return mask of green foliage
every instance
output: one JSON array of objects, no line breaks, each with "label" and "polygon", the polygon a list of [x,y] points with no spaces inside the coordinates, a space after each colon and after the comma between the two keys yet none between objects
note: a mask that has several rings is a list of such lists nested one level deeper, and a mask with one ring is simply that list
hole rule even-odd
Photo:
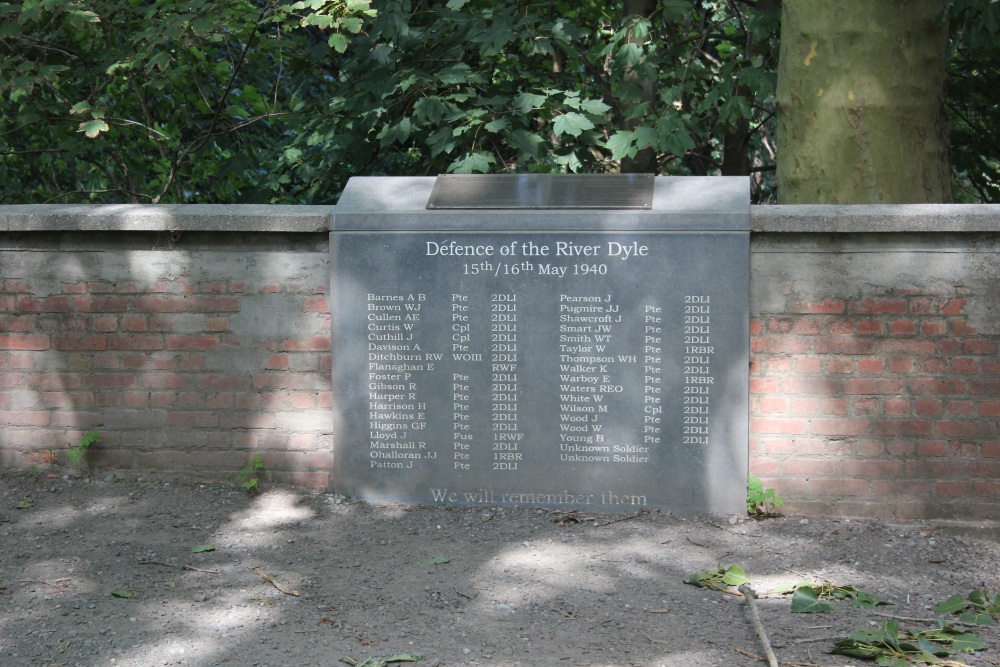
[{"label": "green foliage", "polygon": [[245,491],[249,495],[256,495],[259,491],[259,476],[265,468],[261,454],[256,454],[250,460],[249,464],[238,472],[236,479],[237,483],[241,484]]},{"label": "green foliage", "polygon": [[71,463],[74,463],[82,457],[84,457],[90,446],[100,441],[99,433],[95,430],[91,430],[74,446],[69,448],[68,453],[68,457]]},{"label": "green foliage", "polygon": [[733,586],[739,586],[749,581],[743,569],[737,565],[733,565],[726,568],[720,564],[715,571],[703,571],[692,574],[685,582],[689,584],[703,588],[708,588],[721,591]]},{"label": "green foliage", "polygon": [[790,612],[795,613],[814,613],[835,610],[836,606],[824,600],[850,600],[851,606],[860,608],[871,609],[878,606],[893,604],[872,594],[851,586],[842,586],[826,582],[820,584],[812,582],[801,582],[778,590],[783,593],[793,592]]},{"label": "green foliage", "polygon": [[[603,172],[620,170],[621,162],[651,151],[653,170],[663,174],[750,174],[754,201],[774,200],[773,113],[780,11],[777,2],[736,3],[719,0],[661,0],[649,17],[624,16],[622,3],[464,0],[107,0],[24,0],[0,5],[0,203],[333,203],[351,175],[526,172]],[[1000,86],[1000,4],[990,0],[950,0],[946,16],[951,32],[948,99],[956,198],[960,201],[1000,201],[1000,105],[993,92]]]},{"label": "green foliage", "polygon": [[1000,619],[1000,594],[992,595],[981,589],[972,590],[964,599],[961,595],[954,595],[932,609],[936,612],[946,614],[958,614],[961,621],[965,623],[987,626],[994,625],[996,619]]},{"label": "green foliage", "polygon": [[943,658],[957,652],[969,652],[986,648],[985,644],[975,635],[945,624],[936,629],[914,633],[900,632],[896,620],[885,621],[880,629],[864,629],[853,632],[848,639],[840,640],[831,653],[872,660],[885,667],[907,667],[913,664],[930,664],[951,666],[964,664]]},{"label": "green foliage", "polygon": [[272,194],[262,188],[262,179],[296,130],[296,119],[328,95],[329,79],[322,61],[331,53],[345,50],[348,38],[375,14],[368,0],[285,2],[274,0],[162,0],[151,2],[116,0],[97,4],[73,0],[28,0],[0,4],[0,68],[5,75],[0,83],[0,204],[52,202],[266,202]]},{"label": "green foliage", "polygon": [[777,495],[774,489],[770,488],[765,490],[760,479],[754,476],[749,476],[747,484],[747,512],[750,517],[766,517],[774,515],[774,510],[784,505],[783,500]]}]

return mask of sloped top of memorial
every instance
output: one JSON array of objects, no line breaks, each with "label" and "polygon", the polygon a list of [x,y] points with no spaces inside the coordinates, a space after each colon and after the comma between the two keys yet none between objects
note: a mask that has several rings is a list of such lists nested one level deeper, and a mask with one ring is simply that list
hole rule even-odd
[{"label": "sloped top of memorial", "polygon": [[[590,206],[608,184],[587,194],[588,206],[560,207],[550,205],[568,196],[558,191],[579,192],[594,177],[586,175],[560,175],[560,179],[577,179],[581,185],[559,185],[546,207],[511,205],[512,200],[524,202],[537,195],[510,195],[510,183],[503,183],[504,190],[490,195],[498,206],[430,207],[438,177],[355,177],[350,179],[334,211],[331,221],[331,231],[544,231],[548,230],[609,231],[693,231],[716,232],[729,231],[750,232],[749,180],[745,177],[693,177],[643,176],[652,181],[652,195],[649,207],[624,207],[623,202],[634,200],[627,194],[616,193],[608,198],[607,209]],[[479,179],[487,186],[479,188],[480,193],[489,191],[495,175],[463,176],[466,185]]]},{"label": "sloped top of memorial", "polygon": [[652,210],[654,184],[654,174],[588,174],[584,175],[544,174],[463,175],[454,174],[437,176],[426,209],[627,209]]}]

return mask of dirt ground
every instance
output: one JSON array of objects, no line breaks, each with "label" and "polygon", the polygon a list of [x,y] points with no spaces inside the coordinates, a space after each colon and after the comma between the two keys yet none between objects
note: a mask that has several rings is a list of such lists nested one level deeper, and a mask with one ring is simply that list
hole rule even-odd
[{"label": "dirt ground", "polygon": [[[131,474],[86,480],[45,471],[32,474],[0,472],[0,666],[137,667],[164,665],[330,666],[397,654],[421,654],[416,666],[752,666],[763,652],[743,597],[699,588],[683,583],[694,572],[738,563],[749,574],[765,629],[781,664],[835,666],[873,664],[827,652],[855,629],[880,627],[888,614],[911,619],[933,619],[930,606],[978,587],[1000,593],[1000,525],[781,517],[759,521],[720,516],[676,516],[655,511],[638,515],[570,515],[529,508],[450,509],[442,506],[371,505],[328,494],[264,485],[259,496],[250,498],[235,484]],[[771,593],[779,585],[806,579],[851,584],[895,603],[872,611],[839,602],[833,613],[791,614],[789,597]],[[1000,628],[976,630],[991,648],[959,658],[970,665],[1000,665]],[[932,626],[909,619],[901,624],[915,630]]]}]

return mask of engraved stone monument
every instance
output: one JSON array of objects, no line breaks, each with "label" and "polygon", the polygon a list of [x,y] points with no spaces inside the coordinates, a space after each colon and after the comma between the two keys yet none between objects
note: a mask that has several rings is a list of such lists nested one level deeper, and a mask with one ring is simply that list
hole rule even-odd
[{"label": "engraved stone monument", "polygon": [[516,175],[510,176],[373,177],[351,179],[335,211],[331,231],[335,485],[339,493],[370,500],[461,505],[511,505],[622,512],[656,508],[673,511],[745,512],[748,447],[749,187],[745,178],[698,177]]}]

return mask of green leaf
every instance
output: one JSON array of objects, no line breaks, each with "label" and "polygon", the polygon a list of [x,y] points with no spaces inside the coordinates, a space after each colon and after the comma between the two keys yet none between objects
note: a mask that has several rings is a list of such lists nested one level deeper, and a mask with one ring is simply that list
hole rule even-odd
[{"label": "green leaf", "polygon": [[514,97],[514,108],[521,113],[528,113],[535,109],[542,107],[547,98],[546,96],[532,93],[521,93]]},{"label": "green leaf", "polygon": [[934,607],[933,606],[933,611],[944,614],[949,614],[956,613],[966,607],[967,601],[960,595],[953,595],[943,602]]},{"label": "green leaf", "polygon": [[191,553],[197,553],[215,551],[215,546],[208,544],[203,544],[201,545],[196,545],[191,547]]},{"label": "green leaf", "polygon": [[108,124],[102,120],[97,119],[81,123],[77,132],[84,132],[88,138],[96,138],[101,133],[109,130]]},{"label": "green leaf", "polygon": [[807,586],[803,586],[796,589],[793,595],[790,609],[791,613],[821,613],[834,610],[836,607],[830,603],[819,600],[816,589]]},{"label": "green leaf", "polygon": [[612,152],[612,160],[620,160],[627,157],[634,157],[637,151],[634,146],[634,133],[630,131],[617,131],[605,142],[605,147]]},{"label": "green leaf", "polygon": [[522,129],[512,131],[509,137],[509,143],[523,153],[534,158],[538,158],[541,154],[544,141],[540,136]]},{"label": "green leaf", "polygon": [[449,9],[456,10],[460,9],[467,4],[468,0],[449,0],[445,6]]},{"label": "green leaf", "polygon": [[722,582],[729,586],[739,586],[749,581],[749,579],[742,568],[737,565],[732,565],[723,573]]},{"label": "green leaf", "polygon": [[420,561],[425,564],[431,565],[435,565],[444,564],[450,562],[450,559],[442,555],[437,555]]},{"label": "green leaf", "polygon": [[328,39],[328,45],[339,53],[345,53],[348,45],[348,41],[347,37],[339,33],[332,33]]},{"label": "green leaf", "polygon": [[491,164],[495,162],[494,156],[483,152],[474,152],[469,154],[465,157],[452,163],[448,169],[448,173],[454,173],[465,174],[478,172],[479,173],[488,173]]},{"label": "green leaf", "polygon": [[600,116],[603,115],[609,111],[611,107],[604,103],[603,101],[595,99],[589,99],[581,102],[580,107],[583,111]]},{"label": "green leaf", "polygon": [[992,616],[988,613],[970,612],[967,612],[960,614],[959,618],[962,622],[984,626],[991,626],[995,624]]},{"label": "green leaf", "polygon": [[594,124],[585,116],[576,112],[569,112],[556,117],[553,126],[553,130],[556,136],[560,136],[564,134],[568,134],[574,137],[578,137],[582,132],[595,128]]}]

